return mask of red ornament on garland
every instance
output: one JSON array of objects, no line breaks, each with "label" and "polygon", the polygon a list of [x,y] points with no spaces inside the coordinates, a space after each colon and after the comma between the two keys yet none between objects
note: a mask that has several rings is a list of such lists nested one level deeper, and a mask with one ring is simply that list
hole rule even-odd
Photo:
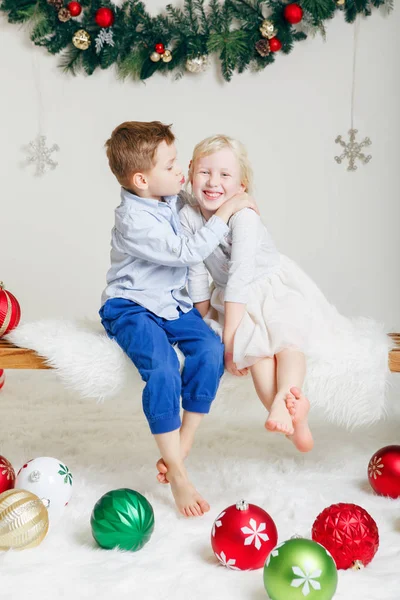
[{"label": "red ornament on garland", "polygon": [[14,488],[15,484],[15,472],[10,462],[4,457],[0,455],[0,494],[10,489]]},{"label": "red ornament on garland", "polygon": [[3,369],[0,369],[0,391],[4,385],[5,381],[5,374]]},{"label": "red ornament on garland", "polygon": [[368,475],[369,481],[372,487],[377,494],[394,498],[400,498],[400,445],[390,445],[382,448],[374,454],[369,462],[368,469]]},{"label": "red ornament on garland", "polygon": [[107,28],[113,25],[115,19],[114,12],[110,8],[104,7],[100,7],[96,12],[95,17],[95,21],[97,25],[103,28]]},{"label": "red ornament on garland", "polygon": [[80,3],[76,1],[72,1],[67,4],[67,7],[72,17],[76,17],[80,15],[82,11],[82,7]]},{"label": "red ornament on garland", "polygon": [[298,23],[302,20],[303,16],[303,10],[300,5],[296,4],[297,3],[293,3],[288,5],[287,5],[284,10],[284,16],[287,21],[291,24],[293,24],[293,25]]},{"label": "red ornament on garland", "polygon": [[277,52],[282,49],[282,44],[280,40],[276,37],[270,39],[269,42],[270,51],[273,52]]},{"label": "red ornament on garland", "polygon": [[339,503],[328,507],[318,515],[313,525],[312,532],[312,539],[322,545],[332,554],[338,569],[361,568],[369,564],[378,550],[379,544],[379,535],[378,528],[374,520],[365,509],[355,504]]},{"label": "red ornament on garland", "polygon": [[3,282],[0,281],[0,338],[4,335],[8,333],[18,325],[20,320],[21,314],[20,306],[16,298],[9,292],[5,290]]},{"label": "red ornament on garland", "polygon": [[155,51],[159,54],[163,54],[165,52],[165,48],[163,44],[161,43],[157,43],[155,46]]},{"label": "red ornament on garland", "polygon": [[266,511],[259,507],[242,500],[236,504],[230,506],[220,513],[214,522],[211,535],[211,545],[216,556],[221,563],[228,568],[235,570],[252,570],[262,568],[269,554],[277,544],[278,535],[274,521]]}]

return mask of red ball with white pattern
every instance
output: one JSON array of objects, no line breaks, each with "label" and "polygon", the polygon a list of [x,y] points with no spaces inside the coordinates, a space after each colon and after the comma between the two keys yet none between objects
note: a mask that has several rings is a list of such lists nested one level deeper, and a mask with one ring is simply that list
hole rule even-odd
[{"label": "red ball with white pattern", "polygon": [[15,487],[15,481],[16,479],[15,472],[11,464],[5,457],[0,455],[0,494]]},{"label": "red ball with white pattern", "polygon": [[278,538],[277,529],[273,520],[269,514],[260,507],[241,500],[237,503],[228,507],[218,515],[214,522],[211,534],[211,544],[215,555],[223,566],[233,570],[252,570],[262,568],[269,554],[277,544]]},{"label": "red ball with white pattern", "polygon": [[375,453],[369,462],[368,469],[368,477],[371,486],[377,494],[393,498],[395,499],[400,497],[400,445],[390,445],[382,448]]},{"label": "red ball with white pattern", "polygon": [[5,374],[3,369],[0,369],[0,391],[4,385],[5,381]]}]

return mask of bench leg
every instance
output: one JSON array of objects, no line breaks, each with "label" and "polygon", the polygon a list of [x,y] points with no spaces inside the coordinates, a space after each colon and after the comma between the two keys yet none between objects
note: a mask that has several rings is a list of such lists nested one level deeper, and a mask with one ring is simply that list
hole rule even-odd
[{"label": "bench leg", "polygon": [[4,386],[5,380],[5,373],[3,369],[0,369],[0,391],[3,386]]}]

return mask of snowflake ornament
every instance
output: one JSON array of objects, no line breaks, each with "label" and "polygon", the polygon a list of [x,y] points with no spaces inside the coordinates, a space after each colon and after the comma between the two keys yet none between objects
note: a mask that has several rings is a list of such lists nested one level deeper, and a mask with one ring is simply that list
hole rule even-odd
[{"label": "snowflake ornament", "polygon": [[349,129],[349,142],[347,143],[343,140],[341,135],[337,136],[335,143],[339,144],[344,148],[343,153],[339,156],[335,156],[335,159],[338,164],[341,164],[343,160],[348,159],[349,161],[348,171],[357,171],[356,160],[360,160],[363,164],[367,164],[373,156],[364,154],[363,149],[364,148],[371,145],[371,141],[369,137],[364,138],[361,142],[357,142],[355,138],[358,131],[357,129]]},{"label": "snowflake ornament", "polygon": [[95,43],[96,53],[99,54],[103,48],[105,44],[109,45],[113,47],[115,46],[115,44],[113,38],[113,31],[110,29],[101,29],[100,33],[96,36]]},{"label": "snowflake ornament", "polygon": [[384,465],[380,457],[378,457],[374,456],[372,460],[370,461],[369,466],[369,476],[372,478],[377,479],[377,477],[382,475],[382,470],[383,472]]},{"label": "snowflake ornament", "polygon": [[302,594],[306,597],[310,592],[310,586],[315,590],[321,590],[321,585],[318,581],[314,581],[321,576],[322,572],[321,570],[317,570],[311,571],[310,565],[306,564],[304,571],[300,567],[296,566],[292,566],[292,570],[294,574],[298,577],[292,580],[291,585],[293,587],[298,588],[302,586]]},{"label": "snowflake ornament", "polygon": [[27,161],[29,163],[36,164],[36,170],[35,175],[38,176],[44,175],[47,167],[53,170],[58,166],[58,163],[53,160],[51,156],[53,152],[59,151],[59,146],[56,144],[49,148],[46,144],[46,136],[38,135],[36,139],[30,142],[27,150],[29,155]]}]

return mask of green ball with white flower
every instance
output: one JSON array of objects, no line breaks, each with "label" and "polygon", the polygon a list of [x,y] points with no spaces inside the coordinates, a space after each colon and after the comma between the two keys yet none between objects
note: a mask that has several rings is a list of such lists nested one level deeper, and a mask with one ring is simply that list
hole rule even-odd
[{"label": "green ball with white flower", "polygon": [[267,558],[264,568],[264,585],[270,600],[331,600],[336,592],[338,577],[336,565],[330,553],[321,545],[311,540],[302,538],[295,538],[284,542],[275,547]]}]

